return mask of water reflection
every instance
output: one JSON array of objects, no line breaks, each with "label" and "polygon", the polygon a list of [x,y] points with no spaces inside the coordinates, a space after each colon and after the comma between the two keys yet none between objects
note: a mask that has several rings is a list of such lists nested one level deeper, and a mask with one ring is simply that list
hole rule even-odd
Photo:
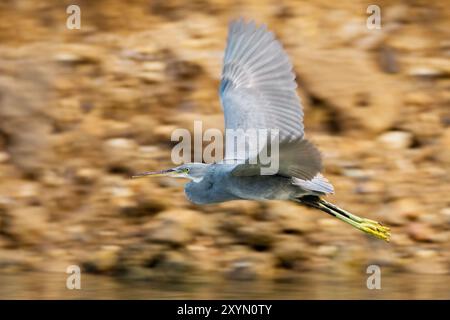
[{"label": "water reflection", "polygon": [[106,276],[82,275],[82,290],[66,290],[66,274],[46,273],[27,273],[22,275],[0,274],[0,299],[7,299],[450,299],[450,294],[448,287],[450,280],[450,275],[391,275],[382,277],[382,290],[367,290],[365,277],[336,276],[320,274],[305,274],[287,281],[259,281],[245,282],[227,281],[223,279],[204,279],[200,278],[180,283],[175,283],[143,281],[125,281]]}]

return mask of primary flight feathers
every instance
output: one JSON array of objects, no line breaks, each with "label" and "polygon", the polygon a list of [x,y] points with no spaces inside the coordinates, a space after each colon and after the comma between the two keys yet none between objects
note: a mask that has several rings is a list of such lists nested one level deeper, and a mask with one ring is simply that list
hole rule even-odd
[{"label": "primary flight feathers", "polygon": [[[267,30],[265,25],[257,27],[254,22],[247,23],[242,19],[230,22],[227,46],[225,52],[220,90],[220,95],[225,117],[225,128],[230,129],[278,129],[280,136],[280,174],[293,176],[305,180],[311,180],[321,169],[320,152],[310,143],[304,140],[303,111],[296,89],[295,75],[292,70],[292,66],[287,55],[272,33]],[[256,171],[249,168],[241,167],[237,172],[249,174]]]}]

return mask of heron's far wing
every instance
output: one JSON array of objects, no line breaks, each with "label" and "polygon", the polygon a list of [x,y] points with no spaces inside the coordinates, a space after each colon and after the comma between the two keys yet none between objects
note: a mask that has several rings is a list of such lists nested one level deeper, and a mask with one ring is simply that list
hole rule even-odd
[{"label": "heron's far wing", "polygon": [[[312,180],[322,169],[321,155],[318,149],[312,143],[305,139],[299,139],[293,141],[281,142],[279,148],[279,155],[278,162],[279,164],[278,175],[297,178],[303,180]],[[252,176],[261,174],[261,169],[264,165],[260,164],[259,160],[255,165],[248,162],[237,165],[231,173],[236,176]]]},{"label": "heron's far wing", "polygon": [[265,25],[257,27],[254,22],[248,23],[241,19],[230,23],[229,31],[225,53],[220,88],[220,96],[224,112],[226,129],[278,129],[280,134],[280,141],[303,138],[304,133],[303,120],[303,113],[299,98],[296,92],[295,76],[292,70],[292,66],[280,43],[276,40],[272,32],[267,31]]}]

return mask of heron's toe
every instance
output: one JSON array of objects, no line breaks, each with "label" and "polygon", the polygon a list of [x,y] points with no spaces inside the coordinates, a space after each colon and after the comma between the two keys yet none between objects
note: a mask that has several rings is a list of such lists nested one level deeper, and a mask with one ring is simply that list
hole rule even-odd
[{"label": "heron's toe", "polygon": [[361,225],[361,230],[376,237],[386,241],[389,242],[391,234],[390,233],[390,228],[387,227],[375,221],[369,219],[365,219],[361,222],[360,227]]}]

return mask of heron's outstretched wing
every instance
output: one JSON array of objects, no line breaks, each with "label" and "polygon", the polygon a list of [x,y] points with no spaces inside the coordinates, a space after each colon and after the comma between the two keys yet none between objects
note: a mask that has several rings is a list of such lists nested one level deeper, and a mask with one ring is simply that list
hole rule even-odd
[{"label": "heron's outstretched wing", "polygon": [[220,87],[220,95],[225,117],[225,128],[230,129],[278,129],[280,133],[280,140],[300,139],[304,136],[303,113],[299,98],[296,92],[295,76],[292,70],[292,66],[280,43],[276,40],[272,32],[267,31],[266,26],[257,27],[254,22],[247,23],[240,19],[230,23]]},{"label": "heron's outstretched wing", "polygon": [[[280,43],[275,39],[273,33],[268,31],[265,26],[258,27],[252,22],[247,24],[241,19],[230,24],[220,88],[220,95],[225,117],[225,129],[279,129],[280,150],[279,157],[280,168],[279,175],[291,176],[306,180],[312,179],[321,169],[320,153],[313,145],[304,139],[303,112],[296,90],[295,76],[292,70],[292,66]],[[251,175],[260,173],[258,165],[243,164],[236,167],[232,174],[241,175]]]}]

